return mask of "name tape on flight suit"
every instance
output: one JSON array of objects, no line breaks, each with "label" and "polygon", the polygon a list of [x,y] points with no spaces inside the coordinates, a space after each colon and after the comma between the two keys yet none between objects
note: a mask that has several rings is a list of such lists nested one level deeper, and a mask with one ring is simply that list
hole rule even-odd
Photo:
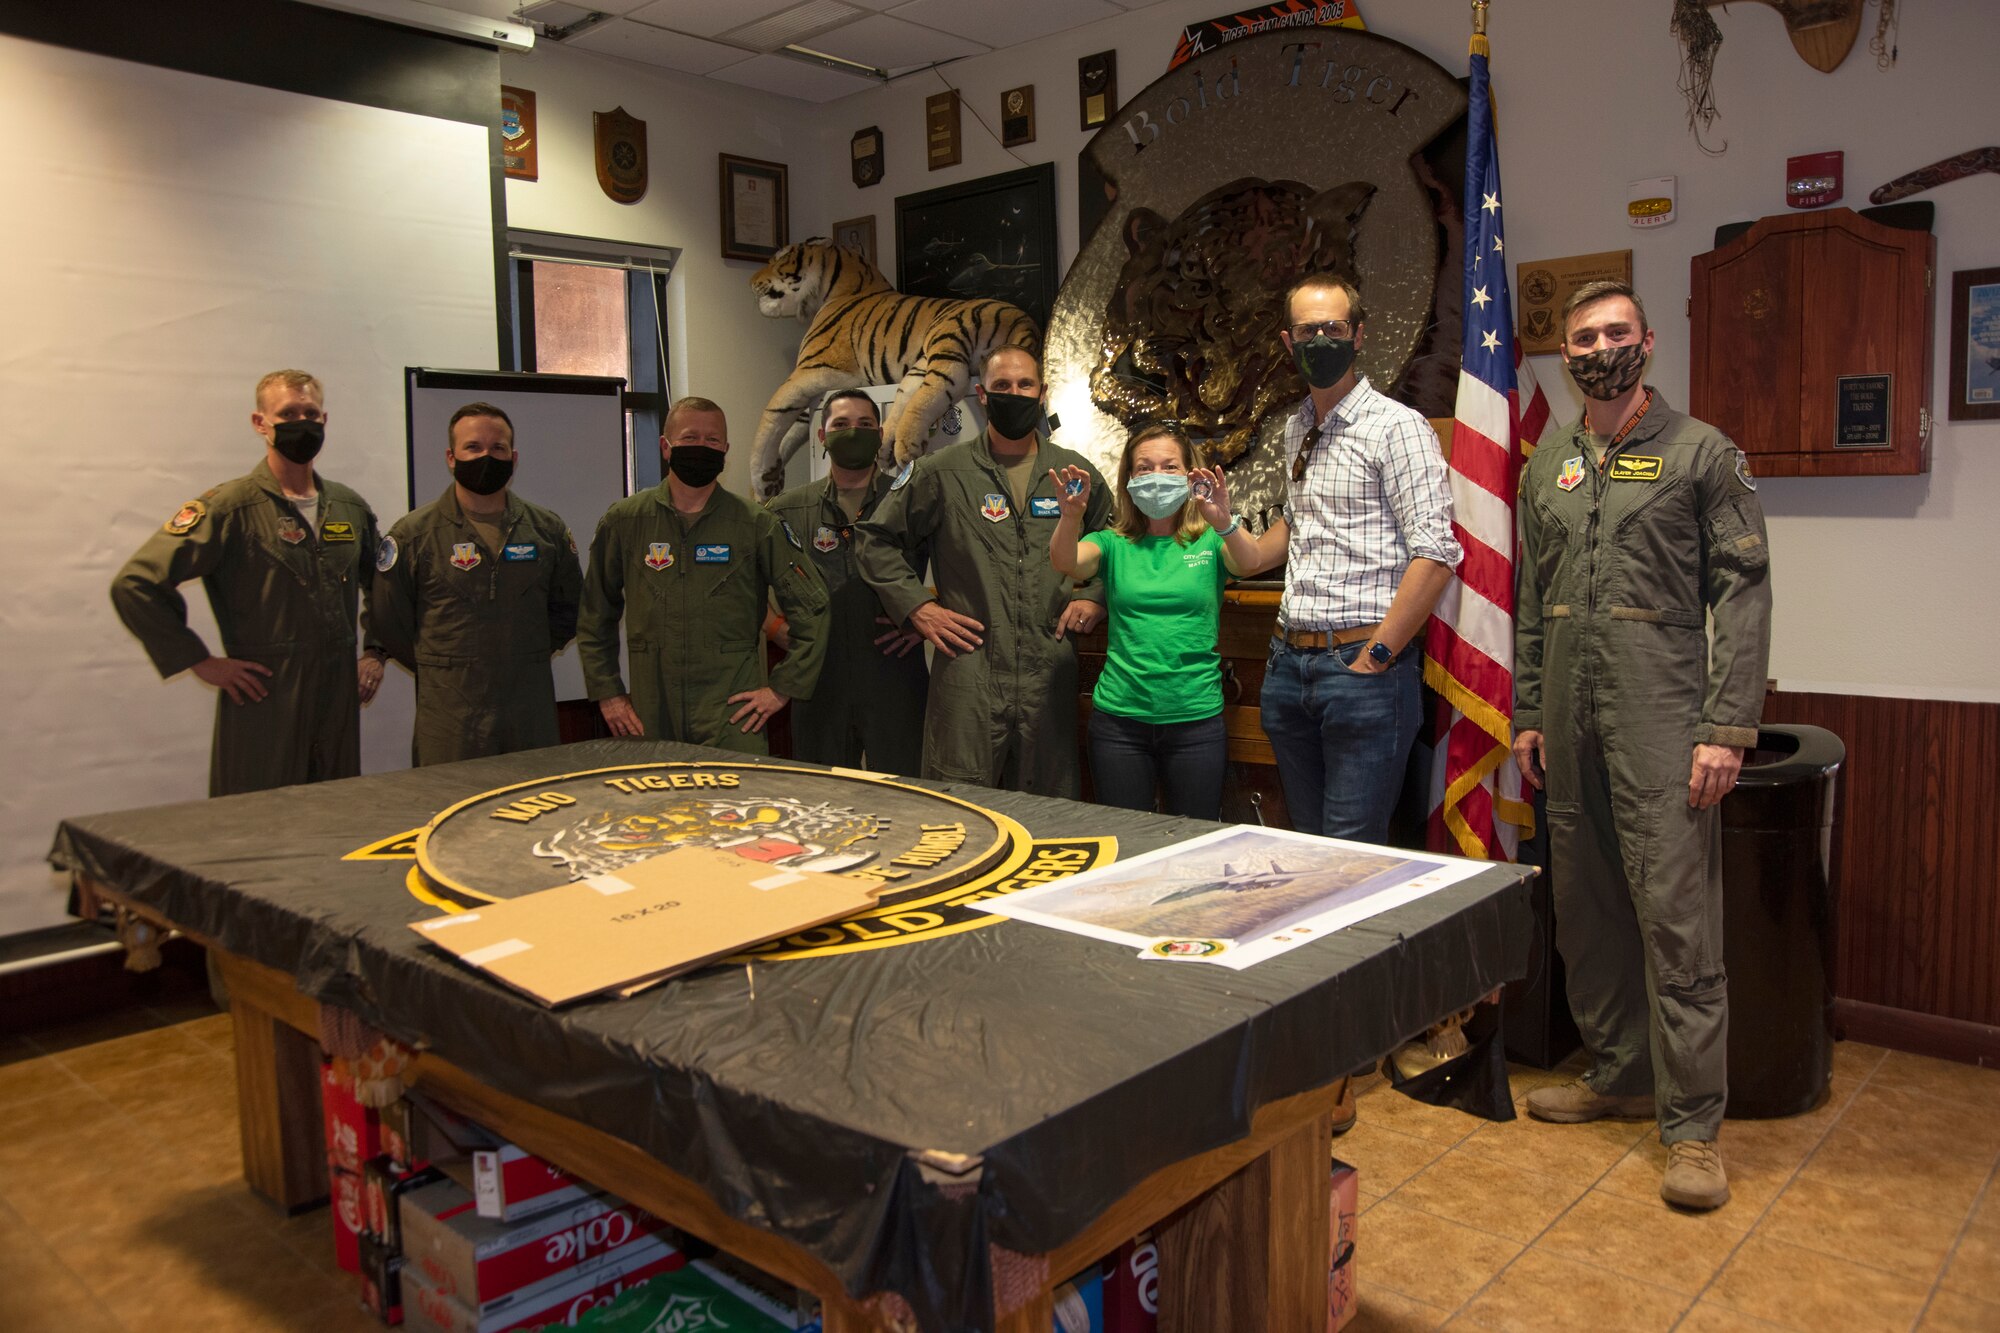
[{"label": "name tape on flight suit", "polygon": [[324,523],[321,528],[321,540],[328,543],[337,542],[353,542],[358,539],[353,523],[344,521]]},{"label": "name tape on flight suit", "polygon": [[1030,516],[1037,518],[1055,518],[1060,516],[1060,503],[1056,498],[1036,497],[1030,499]]},{"label": "name tape on flight suit", "polygon": [[1656,456],[1623,455],[1613,460],[1609,478],[1614,481],[1658,481],[1662,475],[1663,459]]},{"label": "name tape on flight suit", "polygon": [[503,546],[502,559],[506,562],[530,562],[538,560],[538,547],[533,543],[510,543]]},{"label": "name tape on flight suit", "polygon": [[727,564],[731,558],[731,547],[729,543],[696,545],[694,558],[697,564]]}]

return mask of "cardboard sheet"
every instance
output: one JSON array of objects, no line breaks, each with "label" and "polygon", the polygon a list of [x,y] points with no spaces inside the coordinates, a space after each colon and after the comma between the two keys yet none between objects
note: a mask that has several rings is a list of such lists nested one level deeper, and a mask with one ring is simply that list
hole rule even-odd
[{"label": "cardboard sheet", "polygon": [[835,874],[777,868],[718,849],[685,846],[621,868],[480,909],[411,924],[425,940],[550,1007],[612,990],[629,992],[762,942],[873,907],[882,885]]}]

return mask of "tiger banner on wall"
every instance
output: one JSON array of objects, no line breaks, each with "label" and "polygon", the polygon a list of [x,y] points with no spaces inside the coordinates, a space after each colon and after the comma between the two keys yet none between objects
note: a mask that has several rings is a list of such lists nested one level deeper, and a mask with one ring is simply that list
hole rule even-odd
[{"label": "tiger banner on wall", "polygon": [[1185,27],[1167,69],[1170,73],[1191,59],[1211,53],[1230,41],[1264,32],[1288,28],[1323,27],[1366,28],[1356,0],[1280,0],[1274,3],[1237,10]]}]

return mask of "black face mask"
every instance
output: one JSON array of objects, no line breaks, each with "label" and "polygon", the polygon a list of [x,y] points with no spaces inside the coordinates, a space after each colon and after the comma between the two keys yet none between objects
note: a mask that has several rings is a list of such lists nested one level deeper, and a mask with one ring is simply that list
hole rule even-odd
[{"label": "black face mask", "polygon": [[1309,385],[1317,389],[1331,388],[1345,376],[1355,361],[1357,350],[1353,338],[1335,339],[1320,334],[1305,342],[1296,344],[1293,349],[1295,361],[1302,375]]},{"label": "black face mask", "polygon": [[513,457],[501,457],[488,454],[477,458],[455,460],[452,471],[456,483],[470,493],[481,496],[491,495],[503,489],[509,482],[515,466]]},{"label": "black face mask", "polygon": [[825,446],[832,462],[843,469],[856,470],[872,465],[878,457],[882,442],[882,434],[878,427],[855,427],[828,432],[825,439]]},{"label": "black face mask", "polygon": [[699,489],[713,483],[724,469],[725,455],[723,451],[702,445],[680,444],[671,447],[668,459],[668,466],[673,475],[690,488]]},{"label": "black face mask", "polygon": [[322,449],[324,438],[324,424],[319,421],[298,420],[276,422],[273,428],[272,444],[286,459],[296,464],[310,463]]},{"label": "black face mask", "polygon": [[985,406],[989,422],[999,437],[1011,440],[1025,439],[1033,433],[1041,417],[1042,405],[1039,397],[988,391],[985,396]]},{"label": "black face mask", "polygon": [[1618,398],[1639,383],[1644,374],[1646,355],[1643,342],[1601,349],[1566,359],[1566,366],[1578,387],[1587,397],[1600,401],[1610,401]]}]

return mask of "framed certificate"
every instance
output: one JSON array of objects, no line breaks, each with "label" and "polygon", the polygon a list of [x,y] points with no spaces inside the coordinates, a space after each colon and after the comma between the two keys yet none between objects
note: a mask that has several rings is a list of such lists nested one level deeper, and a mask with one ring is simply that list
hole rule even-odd
[{"label": "framed certificate", "polygon": [[789,242],[787,165],[726,154],[719,154],[722,244],[720,253],[724,259],[766,260]]}]

